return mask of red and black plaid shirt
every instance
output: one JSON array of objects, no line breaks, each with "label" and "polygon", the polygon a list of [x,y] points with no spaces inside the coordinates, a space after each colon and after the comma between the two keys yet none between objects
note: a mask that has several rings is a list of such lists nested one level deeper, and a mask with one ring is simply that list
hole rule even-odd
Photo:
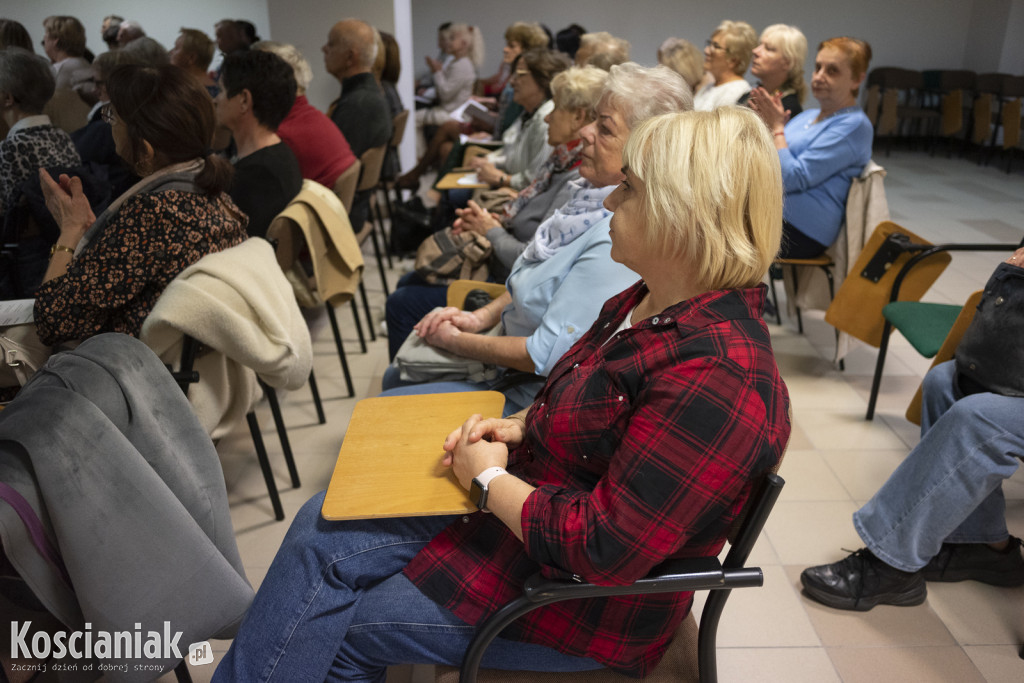
[{"label": "red and black plaid shirt", "polygon": [[[524,442],[510,454],[508,471],[537,487],[523,506],[524,544],[492,515],[477,513],[453,524],[429,543],[406,568],[405,574],[427,595],[470,624],[477,624],[521,592],[524,579],[541,569],[548,575],[576,575],[595,584],[628,584],[648,574],[655,565],[668,558],[718,555],[729,527],[749,493],[752,481],[778,462],[789,436],[788,397],[775,363],[766,326],[760,318],[766,288],[710,292],[674,306],[604,342],[647,291],[641,282],[607,302],[591,330],[558,362],[530,411]],[[590,657],[633,677],[649,672],[661,658],[676,628],[689,612],[693,593],[572,600],[537,609],[517,621],[503,636],[546,645],[571,655]]]}]

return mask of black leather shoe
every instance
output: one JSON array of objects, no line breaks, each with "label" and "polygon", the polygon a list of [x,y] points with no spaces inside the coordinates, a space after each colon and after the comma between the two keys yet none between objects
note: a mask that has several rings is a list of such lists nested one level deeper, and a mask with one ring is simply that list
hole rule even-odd
[{"label": "black leather shoe", "polygon": [[947,582],[957,582],[967,580],[974,580],[991,585],[1007,587],[1024,585],[1024,558],[1021,553],[1021,539],[1010,536],[1007,548],[1002,551],[994,550],[986,544],[960,544],[944,543],[939,553],[923,568],[922,573],[926,581]]},{"label": "black leather shoe", "polygon": [[818,602],[837,609],[867,611],[879,604],[910,606],[921,604],[926,599],[927,589],[921,572],[905,572],[892,567],[877,558],[867,549],[862,549],[835,563],[808,568],[801,573],[801,581],[805,595]]}]

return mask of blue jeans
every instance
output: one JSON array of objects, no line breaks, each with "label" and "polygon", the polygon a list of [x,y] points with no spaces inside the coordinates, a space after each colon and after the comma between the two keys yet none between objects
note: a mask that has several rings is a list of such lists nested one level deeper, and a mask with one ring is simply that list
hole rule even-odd
[{"label": "blue jeans", "polygon": [[[215,673],[213,681],[316,681],[332,680],[384,682],[388,665],[401,663],[458,664],[476,630],[422,594],[400,571],[435,535],[460,517],[446,516],[327,522],[320,515],[324,494],[320,493],[307,502],[296,516],[231,647]],[[579,671],[601,668],[595,660],[569,656],[539,645],[496,639],[484,654],[483,667],[551,671]]]},{"label": "blue jeans", "polygon": [[393,361],[401,346],[412,331],[413,327],[428,313],[436,307],[445,307],[447,298],[447,286],[428,284],[417,272],[413,271],[401,276],[394,291],[387,297],[385,308],[385,316],[388,332],[389,360]]},{"label": "blue jeans", "polygon": [[854,514],[853,521],[857,531],[872,552],[888,564],[904,571],[916,571],[926,565],[940,550],[942,543],[993,543],[1008,538],[1001,482],[1016,471],[1024,454],[1024,399],[982,392],[962,397],[955,380],[955,363],[951,361],[936,367],[925,376],[923,394],[922,439],[869,502]]}]

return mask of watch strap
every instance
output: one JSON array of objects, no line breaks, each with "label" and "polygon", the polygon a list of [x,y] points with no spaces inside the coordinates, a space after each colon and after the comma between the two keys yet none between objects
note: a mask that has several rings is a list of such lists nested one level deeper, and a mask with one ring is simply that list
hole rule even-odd
[{"label": "watch strap", "polygon": [[491,480],[503,474],[507,474],[507,471],[501,467],[495,466],[486,469],[475,477],[474,478],[482,488],[487,489]]}]

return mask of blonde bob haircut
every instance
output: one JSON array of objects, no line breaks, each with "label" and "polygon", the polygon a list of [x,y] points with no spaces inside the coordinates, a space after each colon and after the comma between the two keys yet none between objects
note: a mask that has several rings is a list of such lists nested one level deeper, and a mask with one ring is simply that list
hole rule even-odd
[{"label": "blonde bob haircut", "polygon": [[783,24],[775,24],[764,28],[759,41],[772,46],[791,64],[782,89],[795,91],[799,101],[803,102],[807,92],[807,88],[804,78],[804,64],[807,54],[807,41],[805,36],[797,27]]},{"label": "blonde bob haircut", "polygon": [[275,41],[265,40],[254,43],[250,49],[265,51],[275,54],[288,64],[293,70],[297,86],[297,95],[304,95],[313,77],[311,66],[298,49],[293,45]]},{"label": "blonde bob haircut", "polygon": [[593,112],[602,94],[608,75],[607,71],[589,65],[582,67],[572,67],[557,74],[551,82],[552,99],[557,107],[563,110],[570,111],[585,110],[588,121],[593,119]]},{"label": "blonde bob haircut", "polygon": [[645,184],[642,207],[649,244],[681,255],[688,267],[694,269],[696,284],[708,290],[748,288],[759,284],[779,250],[782,231],[783,189],[777,151],[766,126],[752,110],[738,107],[724,107],[708,112],[667,113],[642,122],[633,131],[622,153],[625,166]]},{"label": "blonde bob haircut", "polygon": [[711,37],[720,36],[727,54],[734,60],[733,72],[741,76],[746,72],[751,60],[753,50],[757,44],[757,35],[753,27],[746,22],[725,20],[717,28]]}]

